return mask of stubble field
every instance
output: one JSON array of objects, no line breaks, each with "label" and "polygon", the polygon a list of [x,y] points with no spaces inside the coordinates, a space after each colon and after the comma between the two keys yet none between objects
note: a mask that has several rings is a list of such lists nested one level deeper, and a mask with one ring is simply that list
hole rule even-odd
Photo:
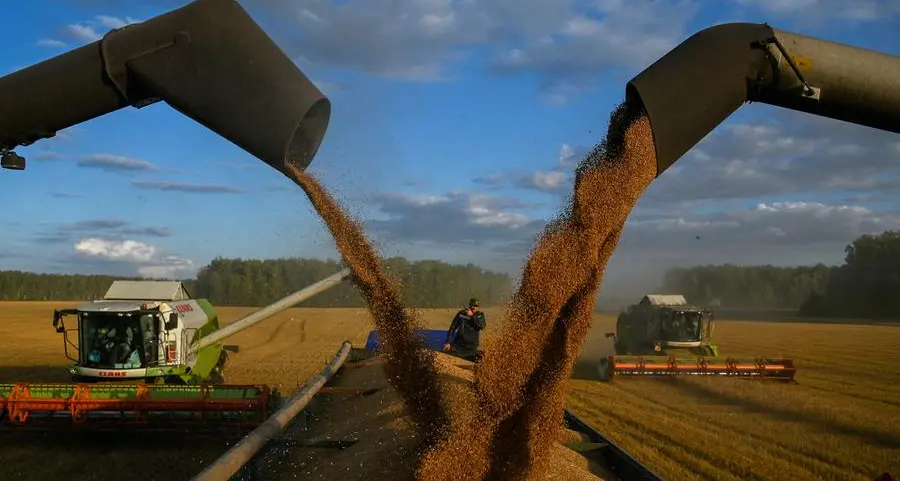
[{"label": "stubble field", "polygon": [[[602,384],[594,379],[594,361],[611,349],[603,333],[613,329],[615,318],[600,315],[573,374],[568,403],[570,409],[668,480],[701,480],[870,479],[884,471],[900,474],[900,331],[899,326],[739,321],[719,321],[716,334],[722,354],[732,356],[790,356],[798,360],[797,384],[702,378],[622,380]],[[91,439],[91,443],[64,436],[13,436],[3,432],[0,437],[0,479],[188,479],[227,448],[228,441],[220,438],[171,439],[166,437],[118,435]],[[227,341],[240,346],[225,374],[229,383],[265,383],[290,393],[319,370],[345,339],[360,347],[372,327],[366,309],[292,309]],[[26,381],[67,382],[62,337],[51,328],[52,309],[73,306],[78,303],[0,302],[0,382]],[[454,309],[421,310],[425,326],[446,329]],[[219,308],[223,324],[254,310],[249,308]],[[486,338],[495,330],[500,311],[486,308],[489,323]]]}]

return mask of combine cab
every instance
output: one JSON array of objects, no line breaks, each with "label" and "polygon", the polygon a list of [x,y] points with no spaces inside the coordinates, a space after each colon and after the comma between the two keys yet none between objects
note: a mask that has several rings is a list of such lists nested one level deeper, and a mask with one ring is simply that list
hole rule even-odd
[{"label": "combine cab", "polygon": [[701,375],[750,377],[792,381],[796,370],[791,359],[756,358],[750,359],[720,358],[717,346],[713,343],[714,317],[712,311],[689,304],[682,295],[646,295],[638,304],[630,306],[619,315],[615,333],[607,333],[607,337],[613,339],[616,355],[601,360],[598,366],[598,373],[603,381],[608,381],[614,376],[646,376]]},{"label": "combine cab", "polygon": [[[189,349],[199,338],[219,328],[216,310],[206,299],[192,299],[182,282],[138,281],[115,281],[102,299],[84,304],[75,309],[54,311],[53,325],[63,336],[66,356],[75,363],[69,370],[75,382],[118,381],[143,382],[159,384],[196,384],[207,381],[213,384],[222,384],[224,380],[224,367],[227,360],[226,347],[216,344],[197,350]],[[77,327],[67,327],[64,320],[71,315]],[[237,352],[236,346],[227,349]]]}]

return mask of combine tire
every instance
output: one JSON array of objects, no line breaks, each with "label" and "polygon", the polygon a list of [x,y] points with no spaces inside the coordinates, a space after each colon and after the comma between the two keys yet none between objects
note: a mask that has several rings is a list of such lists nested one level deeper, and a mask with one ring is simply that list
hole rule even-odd
[{"label": "combine tire", "polygon": [[216,385],[220,385],[225,384],[224,371],[229,357],[227,350],[222,350],[220,353],[219,359],[215,367],[211,371],[208,379],[209,383]]},{"label": "combine tire", "polygon": [[610,382],[611,378],[609,371],[610,366],[609,359],[604,357],[599,360],[597,369],[598,373],[598,379],[603,382]]},{"label": "combine tire", "polygon": [[209,383],[215,385],[221,385],[225,384],[225,380],[223,375],[218,369],[214,369],[210,374],[209,379]]}]

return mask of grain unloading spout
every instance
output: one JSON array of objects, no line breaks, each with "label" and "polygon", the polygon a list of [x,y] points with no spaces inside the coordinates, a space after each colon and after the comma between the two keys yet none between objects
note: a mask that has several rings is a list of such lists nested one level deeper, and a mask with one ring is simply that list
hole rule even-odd
[{"label": "grain unloading spout", "polygon": [[280,171],[288,161],[302,170],[312,161],[323,139],[330,117],[331,103],[234,0],[198,0],[178,9],[143,22],[110,31],[100,40],[0,78],[0,148],[6,168],[24,168],[24,161],[18,162],[12,149],[55,135],[58,131],[129,106],[140,108],[161,100]]},{"label": "grain unloading spout", "polygon": [[205,347],[221,341],[257,324],[297,304],[337,285],[353,273],[349,268],[345,268],[340,271],[316,283],[306,287],[246,316],[224,328],[218,330],[206,337],[201,338],[191,346],[192,351],[196,352]]},{"label": "grain unloading spout", "polygon": [[765,24],[731,23],[707,28],[695,34],[666,54],[631,80],[626,86],[626,99],[643,103],[650,121],[657,153],[658,176],[668,168],[745,102],[755,101],[900,134],[900,57],[775,29]]}]

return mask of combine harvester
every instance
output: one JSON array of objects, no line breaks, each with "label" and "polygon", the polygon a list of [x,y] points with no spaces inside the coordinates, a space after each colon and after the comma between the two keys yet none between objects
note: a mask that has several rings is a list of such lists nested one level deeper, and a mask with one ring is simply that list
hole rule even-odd
[{"label": "combine harvester", "polygon": [[[181,282],[115,281],[103,298],[72,309],[54,311],[53,327],[64,336],[65,355],[75,363],[69,369],[74,383],[26,383],[0,384],[0,424],[15,428],[26,427],[43,428],[65,426],[83,429],[138,427],[156,430],[224,426],[241,429],[258,426],[280,402],[280,395],[264,385],[226,385],[224,378],[224,368],[228,358],[227,351],[237,352],[237,346],[224,346],[221,341],[340,283],[351,271],[345,269],[321,281],[286,297],[223,328],[219,328],[217,311],[207,299],[193,299]],[[63,317],[75,315],[77,328],[66,327]],[[68,335],[74,331],[75,343]]]},{"label": "combine harvester", "polygon": [[600,380],[609,381],[615,376],[676,376],[680,375],[737,377],[778,380],[793,382],[796,371],[793,359],[777,358],[721,358],[713,338],[715,317],[711,311],[689,304],[682,295],[652,295],[645,295],[638,304],[630,306],[618,316],[615,333],[607,333],[605,337],[613,339],[615,355],[601,359],[597,366]]}]

